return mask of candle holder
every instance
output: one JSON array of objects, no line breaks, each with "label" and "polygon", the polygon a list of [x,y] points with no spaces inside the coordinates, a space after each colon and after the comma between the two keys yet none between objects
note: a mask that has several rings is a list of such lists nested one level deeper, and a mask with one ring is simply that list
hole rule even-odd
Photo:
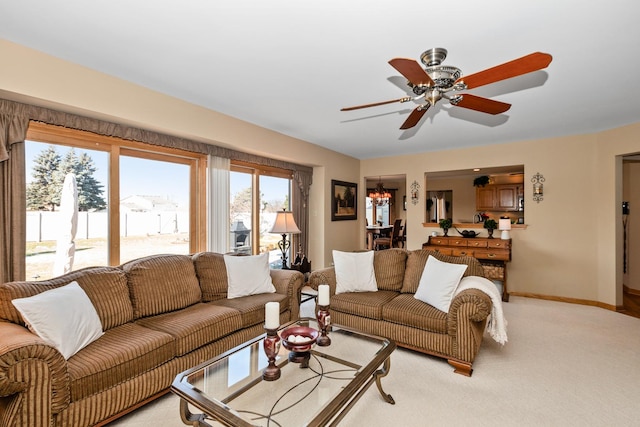
[{"label": "candle holder", "polygon": [[320,336],[318,337],[316,342],[318,346],[329,346],[331,343],[331,338],[327,335],[327,331],[331,324],[330,317],[329,305],[324,306],[318,306],[318,310],[316,315],[320,332]]},{"label": "candle holder", "polygon": [[273,381],[279,379],[281,375],[281,369],[275,364],[276,356],[279,352],[281,341],[276,329],[269,329],[265,328],[267,334],[263,342],[263,347],[268,360],[268,365],[265,369],[262,376],[265,381]]}]

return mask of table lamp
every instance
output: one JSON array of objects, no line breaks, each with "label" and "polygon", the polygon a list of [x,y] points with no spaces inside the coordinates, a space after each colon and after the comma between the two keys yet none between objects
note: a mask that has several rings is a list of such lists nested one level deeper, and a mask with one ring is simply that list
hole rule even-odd
[{"label": "table lamp", "polygon": [[501,239],[506,240],[510,239],[511,221],[509,218],[500,218],[499,221],[498,229],[502,231],[501,235]]},{"label": "table lamp", "polygon": [[287,252],[290,246],[290,242],[287,238],[287,234],[299,234],[301,233],[294,220],[292,212],[284,210],[277,212],[276,220],[270,232],[271,233],[282,235],[282,240],[278,242],[278,246],[282,253],[281,257],[282,261],[282,269],[288,269],[287,260]]}]

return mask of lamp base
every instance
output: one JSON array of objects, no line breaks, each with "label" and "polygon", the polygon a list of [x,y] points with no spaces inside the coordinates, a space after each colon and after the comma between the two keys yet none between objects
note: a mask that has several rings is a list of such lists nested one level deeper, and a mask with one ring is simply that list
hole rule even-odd
[{"label": "lamp base", "polygon": [[282,269],[290,269],[287,265],[287,252],[290,246],[290,241],[287,240],[287,236],[286,234],[282,234],[282,240],[278,242],[278,246],[281,251]]},{"label": "lamp base", "polygon": [[501,239],[504,240],[509,240],[510,238],[510,234],[509,230],[502,230],[501,235]]}]

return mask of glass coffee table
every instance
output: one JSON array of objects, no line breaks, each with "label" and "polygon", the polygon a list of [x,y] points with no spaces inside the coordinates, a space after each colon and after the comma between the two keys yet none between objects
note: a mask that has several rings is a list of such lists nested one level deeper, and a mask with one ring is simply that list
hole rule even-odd
[{"label": "glass coffee table", "polygon": [[[251,340],[217,357],[178,375],[171,386],[172,392],[179,396],[182,421],[187,425],[200,426],[269,426],[276,427],[337,425],[350,409],[371,385],[375,382],[383,400],[394,405],[394,399],[382,390],[381,378],[388,374],[390,367],[390,356],[397,346],[393,340],[370,335],[333,324],[329,333],[331,345],[322,347],[315,344],[309,352],[309,358],[303,363],[296,363],[289,360],[289,351],[281,345],[275,363],[281,370],[280,378],[273,381],[264,381],[262,374],[268,363],[263,346],[264,335]],[[280,330],[293,326],[307,326],[318,329],[316,319],[305,318],[281,326]],[[193,407],[203,413],[192,412]]]}]

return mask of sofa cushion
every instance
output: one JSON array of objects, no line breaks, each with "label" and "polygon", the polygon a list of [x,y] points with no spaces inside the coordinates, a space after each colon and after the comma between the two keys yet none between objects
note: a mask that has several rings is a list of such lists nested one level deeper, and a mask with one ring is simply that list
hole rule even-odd
[{"label": "sofa cushion", "polygon": [[331,297],[331,311],[338,311],[367,318],[379,320],[382,319],[382,309],[384,305],[395,298],[399,292],[389,291],[377,291],[375,292],[359,292],[336,294]]},{"label": "sofa cushion", "polygon": [[473,276],[471,275],[484,277],[484,271],[481,264],[477,259],[470,257],[450,256],[439,253],[435,251],[425,250],[409,251],[406,266],[403,286],[401,292],[415,294],[417,289],[429,255],[430,255],[441,261],[456,264],[465,264],[468,266],[462,277]]},{"label": "sofa cushion", "polygon": [[230,299],[223,299],[212,302],[209,304],[224,306],[238,311],[241,315],[243,328],[249,327],[257,324],[264,323],[265,319],[265,304],[268,302],[279,302],[280,306],[280,312],[283,313],[290,309],[290,298],[286,295],[275,293],[266,293]]},{"label": "sofa cushion", "polygon": [[415,298],[428,304],[444,312],[448,312],[454,293],[458,286],[462,277],[468,266],[465,264],[456,264],[440,261],[433,256],[429,256],[419,283],[418,289],[415,294]]},{"label": "sofa cushion", "polygon": [[12,299],[32,296],[50,289],[63,286],[73,281],[77,282],[85,292],[91,301],[97,312],[104,331],[123,324],[133,320],[133,309],[129,295],[126,275],[121,269],[113,267],[88,267],[71,272],[67,274],[44,281],[19,281],[0,284],[0,319],[15,323],[24,325],[21,317],[11,302]]},{"label": "sofa cushion", "polygon": [[125,263],[121,267],[127,274],[127,278],[135,319],[178,310],[199,302],[201,298],[201,290],[190,255],[152,255]]},{"label": "sofa cushion", "polygon": [[402,288],[406,265],[407,255],[407,251],[403,249],[394,248],[375,252],[374,259],[374,266],[377,288],[381,290],[400,291]]},{"label": "sofa cushion", "polygon": [[201,252],[193,255],[193,261],[202,292],[202,302],[208,302],[226,298],[228,286],[226,267],[223,254],[211,252]]},{"label": "sofa cushion", "polygon": [[101,338],[93,342],[69,359],[68,366],[72,401],[78,401],[83,398],[102,391],[150,370],[172,359],[175,355],[175,342],[171,335],[158,331],[148,329],[134,323],[130,323],[108,330]]},{"label": "sofa cushion", "polygon": [[267,293],[275,293],[275,288],[270,277],[269,254],[270,253],[266,252],[262,254],[249,256],[224,255],[228,283],[227,298],[232,299],[245,296]]},{"label": "sofa cushion", "polygon": [[378,290],[376,280],[373,263],[374,255],[374,251],[358,252],[345,252],[333,250],[333,259],[335,267],[336,279],[336,294],[348,292],[374,292]]},{"label": "sofa cushion", "polygon": [[67,285],[48,290],[30,297],[14,299],[13,303],[21,314],[29,329],[45,341],[53,346],[62,354],[64,358],[68,359],[80,350],[103,335],[102,326],[98,315],[90,299],[75,280]]},{"label": "sofa cushion", "polygon": [[382,314],[383,320],[424,330],[434,332],[445,334],[447,333],[447,314],[430,305],[418,300],[411,294],[401,294],[382,307]]},{"label": "sofa cushion", "polygon": [[230,308],[203,303],[199,303],[180,310],[138,320],[136,323],[147,328],[164,332],[174,337],[176,345],[176,355],[181,356],[225,336],[242,328],[242,319],[239,311]]}]

